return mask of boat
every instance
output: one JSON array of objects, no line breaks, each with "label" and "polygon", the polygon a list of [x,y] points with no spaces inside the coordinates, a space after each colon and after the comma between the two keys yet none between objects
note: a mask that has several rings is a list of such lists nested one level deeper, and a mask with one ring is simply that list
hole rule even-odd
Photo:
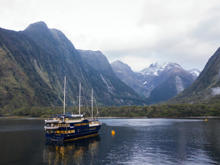
[{"label": "boat", "polygon": [[102,124],[101,122],[94,118],[93,113],[93,90],[92,88],[91,101],[91,109],[92,113],[91,114],[91,118],[85,118],[83,114],[81,114],[81,108],[80,110],[81,105],[80,101],[81,95],[81,84],[79,84],[79,114],[67,114],[65,113],[65,109],[66,81],[66,77],[64,77],[64,88],[63,109],[63,114],[59,114],[46,120],[45,121],[45,127],[44,125],[46,140],[48,142],[56,142],[60,143],[78,140],[97,136]]}]

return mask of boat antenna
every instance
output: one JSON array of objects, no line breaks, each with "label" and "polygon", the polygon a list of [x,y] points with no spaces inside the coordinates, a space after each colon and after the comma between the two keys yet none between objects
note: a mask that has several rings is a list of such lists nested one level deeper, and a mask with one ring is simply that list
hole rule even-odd
[{"label": "boat antenna", "polygon": [[81,106],[81,83],[79,83],[79,116],[81,114],[80,110]]},{"label": "boat antenna", "polygon": [[64,78],[64,95],[63,108],[63,113],[65,116],[65,102],[66,88],[66,75]]},{"label": "boat antenna", "polygon": [[96,118],[99,114],[99,112],[96,99],[94,98],[96,109]]},{"label": "boat antenna", "polygon": [[92,115],[91,113],[92,116],[92,120],[93,118],[93,89],[92,87],[91,96],[91,105]]}]

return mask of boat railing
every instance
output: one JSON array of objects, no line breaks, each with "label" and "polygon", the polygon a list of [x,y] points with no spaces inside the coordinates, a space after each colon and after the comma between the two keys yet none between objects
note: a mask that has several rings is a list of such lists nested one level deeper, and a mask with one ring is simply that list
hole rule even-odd
[{"label": "boat railing", "polygon": [[89,126],[97,126],[101,125],[101,122],[100,122],[96,120],[95,121],[91,121],[89,122]]},{"label": "boat railing", "polygon": [[60,127],[56,126],[44,126],[45,131],[46,130],[57,129]]},{"label": "boat railing", "polygon": [[71,114],[71,117],[76,118],[83,118],[83,114]]},{"label": "boat railing", "polygon": [[60,120],[56,119],[49,119],[45,120],[45,123],[59,123]]}]

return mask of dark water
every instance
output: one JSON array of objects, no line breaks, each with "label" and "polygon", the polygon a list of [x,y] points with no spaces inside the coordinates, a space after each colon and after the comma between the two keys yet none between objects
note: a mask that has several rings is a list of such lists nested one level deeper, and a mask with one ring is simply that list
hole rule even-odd
[{"label": "dark water", "polygon": [[[99,137],[91,139],[68,144],[64,146],[60,146],[46,145],[45,143],[42,120],[29,119],[0,119],[0,165],[14,165],[12,164],[23,165],[27,164],[30,165],[40,164],[51,165],[81,165],[79,164],[90,165],[108,164],[112,165],[123,164],[147,165],[156,164],[154,165],[162,164],[177,165],[175,164],[186,165],[197,165],[220,164],[220,120],[210,120],[206,122],[199,120],[159,119],[102,119],[103,124]],[[113,129],[117,132],[115,136],[111,136],[111,129]]]}]

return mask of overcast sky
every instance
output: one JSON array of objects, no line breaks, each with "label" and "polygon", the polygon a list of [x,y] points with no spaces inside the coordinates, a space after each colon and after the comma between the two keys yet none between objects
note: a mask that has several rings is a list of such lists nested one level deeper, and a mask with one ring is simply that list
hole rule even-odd
[{"label": "overcast sky", "polygon": [[43,21],[47,24],[49,28],[55,28],[64,32],[68,38],[72,41],[76,48],[80,49],[101,50],[107,56],[110,61],[120,60],[130,65],[136,71],[140,70],[152,63],[157,62],[161,63],[168,62],[177,62],[187,69],[196,68],[202,69],[210,57],[220,45],[220,0],[0,0],[0,27],[15,30],[23,30],[31,23],[39,21]]}]

